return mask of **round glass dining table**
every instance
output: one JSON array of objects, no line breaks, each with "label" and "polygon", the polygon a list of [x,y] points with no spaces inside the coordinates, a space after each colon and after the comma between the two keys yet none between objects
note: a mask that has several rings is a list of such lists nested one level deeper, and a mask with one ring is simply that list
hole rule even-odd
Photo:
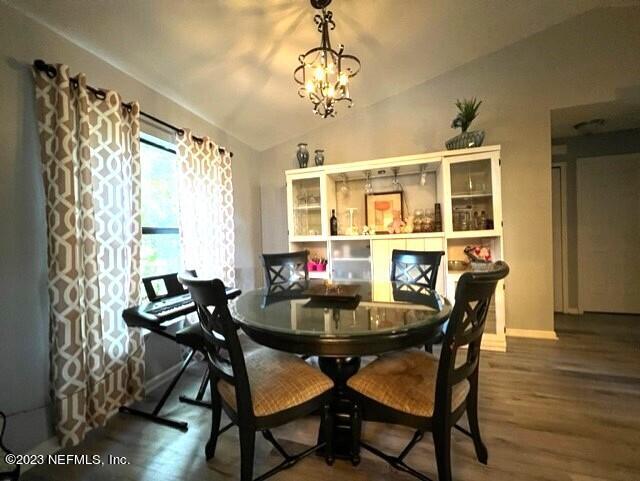
[{"label": "round glass dining table", "polygon": [[353,407],[346,391],[346,381],[360,368],[361,356],[381,354],[386,352],[430,344],[438,338],[451,312],[451,303],[436,292],[425,287],[398,282],[385,281],[381,282],[326,281],[312,280],[280,284],[244,293],[230,304],[232,314],[246,334],[257,343],[274,349],[307,356],[318,356],[319,368],[335,382],[333,409],[334,416],[334,436],[333,443],[336,457],[350,460],[355,464],[360,463],[359,450],[353,447],[351,418],[353,414]]},{"label": "round glass dining table", "polygon": [[335,281],[331,284],[318,280],[282,284],[243,293],[231,307],[232,313],[248,336],[258,343],[278,350],[304,355],[341,358],[371,355],[427,344],[439,334],[451,311],[451,306],[448,300],[434,291],[422,286],[390,281],[374,282]]}]

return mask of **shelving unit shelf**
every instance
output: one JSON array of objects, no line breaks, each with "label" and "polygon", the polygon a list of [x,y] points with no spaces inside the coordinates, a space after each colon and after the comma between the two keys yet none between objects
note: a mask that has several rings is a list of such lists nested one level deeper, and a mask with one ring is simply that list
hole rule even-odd
[{"label": "shelving unit shelf", "polygon": [[[445,251],[445,255],[439,271],[437,290],[453,301],[457,282],[464,271],[448,271],[447,264],[448,259],[465,260],[464,249],[467,245],[489,247],[494,260],[503,259],[503,247],[500,162],[500,145],[446,151],[290,170],[286,171],[289,247],[291,251],[305,249],[313,256],[328,259],[327,271],[310,271],[311,278],[328,279],[362,279],[385,280],[389,278],[391,252],[396,249]],[[402,190],[403,195],[400,216],[410,222],[417,211],[432,212],[436,203],[440,205],[442,232],[406,232],[395,234],[362,234],[362,228],[372,221],[364,217],[367,209],[366,193],[385,193]],[[504,286],[502,281],[497,288],[488,319],[482,348],[506,351]],[[329,220],[334,210],[338,219],[339,235],[331,236]],[[384,216],[385,225],[389,218]]]},{"label": "shelving unit shelf", "polygon": [[493,194],[489,193],[470,193],[468,194],[452,194],[451,197],[453,199],[468,199],[477,198],[492,197]]}]

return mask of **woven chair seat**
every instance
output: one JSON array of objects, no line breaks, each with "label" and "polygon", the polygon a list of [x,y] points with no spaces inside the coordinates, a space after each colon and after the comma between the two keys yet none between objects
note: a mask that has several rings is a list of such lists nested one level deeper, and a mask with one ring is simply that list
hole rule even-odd
[{"label": "woven chair seat", "polygon": [[[381,404],[414,416],[427,417],[433,417],[438,366],[438,360],[428,353],[418,350],[408,350],[382,356],[365,367],[347,381],[348,386],[355,391]],[[469,382],[465,380],[454,386],[452,390],[452,411],[459,407],[465,400],[470,388]]]},{"label": "woven chair seat", "polygon": [[[245,361],[251,392],[254,414],[257,417],[267,416],[294,407],[312,399],[333,388],[333,381],[321,372],[297,357],[267,348],[262,348],[251,352],[245,357]],[[236,398],[234,386],[221,379],[217,384],[219,393],[227,405],[236,411]]]}]

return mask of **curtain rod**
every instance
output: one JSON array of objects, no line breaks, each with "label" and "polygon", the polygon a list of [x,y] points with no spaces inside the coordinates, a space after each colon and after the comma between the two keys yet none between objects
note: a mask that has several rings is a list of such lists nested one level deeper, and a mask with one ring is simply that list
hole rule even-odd
[{"label": "curtain rod", "polygon": [[[178,127],[156,117],[141,110],[140,115],[162,126],[171,130],[180,135],[184,135],[184,129]],[[36,59],[33,64],[36,69],[45,73],[52,78],[57,74],[57,70],[55,66],[47,63],[40,59]],[[102,99],[106,98],[106,93],[104,90],[87,85],[87,89],[94,94],[97,98]],[[218,151],[222,154],[228,152],[231,158],[234,156],[233,152],[227,150],[223,147],[219,147]],[[204,138],[191,135],[192,139],[197,142],[202,143]],[[129,108],[132,104],[123,102],[123,105]],[[77,87],[77,81],[72,84]]]}]

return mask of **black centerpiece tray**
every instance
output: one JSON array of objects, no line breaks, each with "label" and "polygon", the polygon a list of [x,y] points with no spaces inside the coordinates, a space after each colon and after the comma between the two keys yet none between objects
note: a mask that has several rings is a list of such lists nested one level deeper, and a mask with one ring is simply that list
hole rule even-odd
[{"label": "black centerpiece tray", "polygon": [[315,285],[309,288],[303,293],[311,298],[305,305],[305,307],[312,308],[321,308],[356,309],[360,301],[360,297],[358,294],[360,287],[359,285],[346,284],[336,284],[324,283],[326,284]]},{"label": "black centerpiece tray", "polygon": [[319,300],[339,302],[342,301],[352,301],[359,297],[358,293],[360,286],[356,284],[341,284],[325,283],[323,284],[313,285],[304,291],[304,294],[311,298],[313,300]]}]

